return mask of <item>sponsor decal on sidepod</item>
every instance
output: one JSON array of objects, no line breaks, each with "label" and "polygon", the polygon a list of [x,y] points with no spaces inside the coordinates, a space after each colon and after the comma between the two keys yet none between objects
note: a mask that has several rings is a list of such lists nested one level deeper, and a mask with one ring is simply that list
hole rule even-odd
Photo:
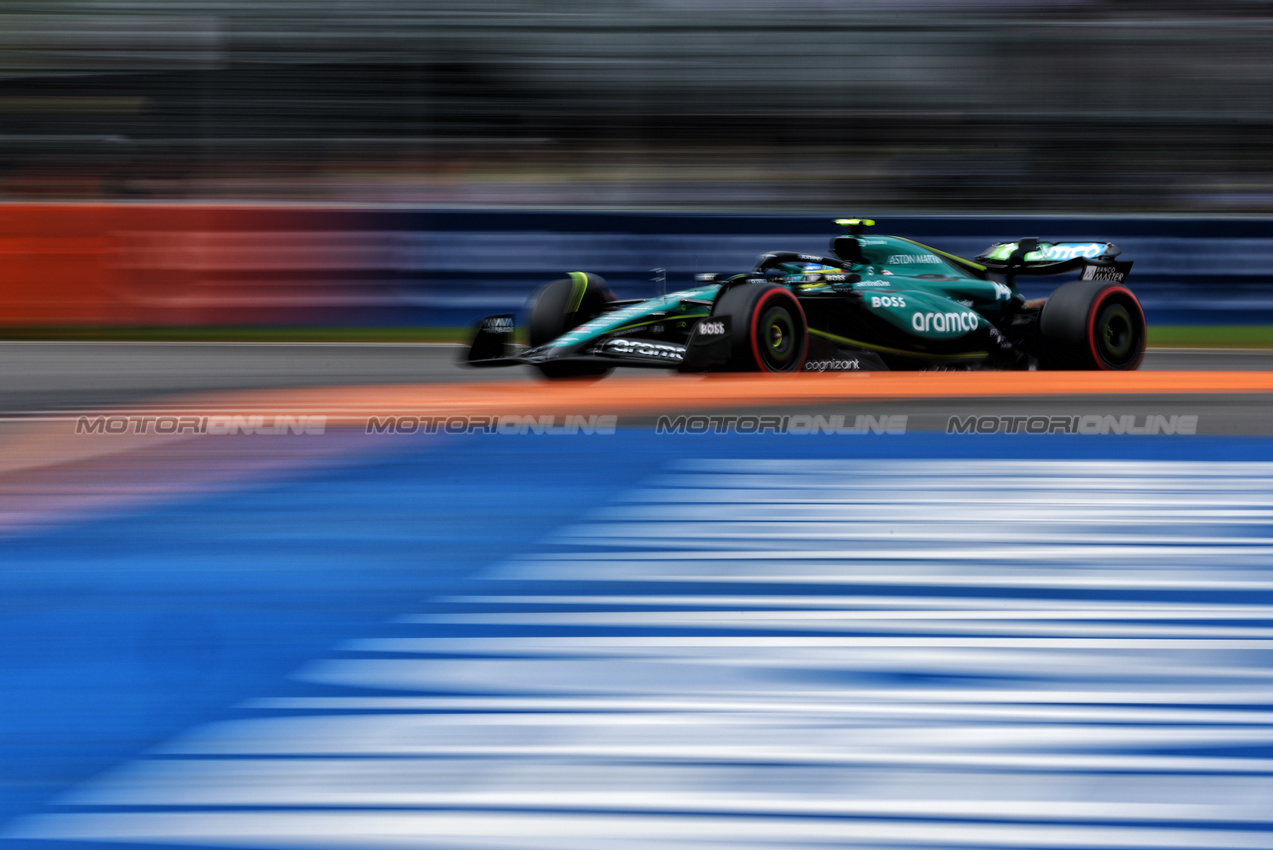
[{"label": "sponsor decal on sidepod", "polygon": [[977,329],[979,325],[979,315],[969,312],[957,312],[937,313],[917,312],[912,315],[912,326],[916,331],[930,333],[964,333]]},{"label": "sponsor decal on sidepod", "polygon": [[902,296],[892,296],[886,295],[880,296],[876,295],[872,295],[870,299],[872,308],[891,307],[904,308],[908,305]]}]

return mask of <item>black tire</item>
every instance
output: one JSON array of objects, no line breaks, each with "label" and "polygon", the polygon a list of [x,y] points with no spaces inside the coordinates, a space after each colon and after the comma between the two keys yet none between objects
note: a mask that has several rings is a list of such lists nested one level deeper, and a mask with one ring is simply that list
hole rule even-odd
[{"label": "black tire", "polygon": [[[608,304],[616,299],[603,277],[588,273],[577,273],[583,276],[554,280],[544,285],[531,296],[528,329],[529,342],[532,348],[544,345],[603,312]],[[551,379],[591,377],[596,378],[609,374],[614,368],[603,364],[560,362],[546,362],[535,366],[542,375]]]},{"label": "black tire", "polygon": [[807,356],[808,344],[807,320],[797,298],[786,288],[775,284],[747,283],[733,287],[722,294],[714,303],[712,315],[730,315],[732,328],[732,353],[728,368],[733,371],[798,372],[803,368]]},{"label": "black tire", "polygon": [[1142,308],[1132,292],[1120,284],[1098,281],[1076,281],[1059,287],[1046,301],[1040,317],[1040,368],[1084,370],[1136,370],[1141,363],[1146,345],[1146,325]]}]

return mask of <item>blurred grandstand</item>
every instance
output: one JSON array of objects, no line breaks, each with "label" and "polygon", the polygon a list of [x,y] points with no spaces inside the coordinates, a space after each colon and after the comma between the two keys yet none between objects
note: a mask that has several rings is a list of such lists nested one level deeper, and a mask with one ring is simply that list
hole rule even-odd
[{"label": "blurred grandstand", "polygon": [[1179,3],[1105,0],[834,2],[830,0],[634,0],[620,4],[574,0],[394,0],[255,2],[247,0],[7,0],[0,12],[0,199],[175,198],[687,208],[1256,213],[1273,212],[1273,3],[1262,0]]}]

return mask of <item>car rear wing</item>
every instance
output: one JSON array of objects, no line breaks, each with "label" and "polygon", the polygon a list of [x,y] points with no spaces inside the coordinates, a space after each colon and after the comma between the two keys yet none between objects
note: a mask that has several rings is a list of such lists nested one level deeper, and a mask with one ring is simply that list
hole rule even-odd
[{"label": "car rear wing", "polygon": [[1052,275],[1082,269],[1081,280],[1102,280],[1120,283],[1125,282],[1133,262],[1117,260],[1122,251],[1117,245],[1107,242],[1048,242],[1031,237],[1012,242],[995,243],[975,259],[989,272],[1003,275],[1010,280],[1017,275]]}]

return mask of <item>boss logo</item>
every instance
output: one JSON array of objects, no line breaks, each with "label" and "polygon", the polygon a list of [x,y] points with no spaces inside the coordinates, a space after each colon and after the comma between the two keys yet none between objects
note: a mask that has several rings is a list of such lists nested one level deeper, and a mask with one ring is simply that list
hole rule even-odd
[{"label": "boss logo", "polygon": [[897,296],[882,295],[882,296],[873,295],[871,298],[871,304],[872,308],[891,307],[904,308],[907,306],[903,297]]},{"label": "boss logo", "polygon": [[699,323],[697,327],[699,336],[720,336],[726,333],[725,323],[722,321],[704,321]]}]

